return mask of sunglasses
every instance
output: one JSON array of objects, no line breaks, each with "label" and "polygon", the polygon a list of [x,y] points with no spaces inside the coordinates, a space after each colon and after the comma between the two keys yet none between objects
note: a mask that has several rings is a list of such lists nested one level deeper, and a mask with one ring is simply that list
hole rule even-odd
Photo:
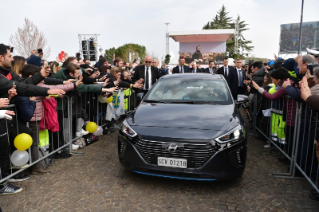
[{"label": "sunglasses", "polygon": [[145,61],[145,63],[151,63],[153,61]]}]

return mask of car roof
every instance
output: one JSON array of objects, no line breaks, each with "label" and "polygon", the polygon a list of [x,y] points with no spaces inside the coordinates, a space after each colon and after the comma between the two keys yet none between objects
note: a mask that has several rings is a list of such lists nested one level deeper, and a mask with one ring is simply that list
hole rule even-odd
[{"label": "car roof", "polygon": [[171,78],[178,79],[195,78],[210,78],[217,79],[221,79],[225,78],[221,75],[219,74],[215,74],[199,73],[187,73],[183,74],[169,74],[165,75],[162,77],[160,78]]}]

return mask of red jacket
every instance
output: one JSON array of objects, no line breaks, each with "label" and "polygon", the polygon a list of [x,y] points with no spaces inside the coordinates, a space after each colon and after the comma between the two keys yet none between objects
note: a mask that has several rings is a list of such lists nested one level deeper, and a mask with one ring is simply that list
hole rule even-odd
[{"label": "red jacket", "polygon": [[50,97],[50,99],[49,100],[45,99],[43,99],[42,104],[43,102],[44,116],[45,118],[41,120],[39,127],[40,127],[40,130],[48,129],[49,130],[52,132],[57,132],[59,131],[59,127],[58,116],[56,111],[57,103],[54,97]]},{"label": "red jacket", "polygon": [[[67,92],[75,88],[73,83],[68,84],[52,85],[48,85],[41,83],[40,83],[36,86],[45,87],[51,89],[61,89]],[[36,103],[36,108],[33,116],[30,121],[41,121],[43,117],[43,106],[42,101]],[[45,97],[37,97],[37,99],[43,99],[44,102]]]}]

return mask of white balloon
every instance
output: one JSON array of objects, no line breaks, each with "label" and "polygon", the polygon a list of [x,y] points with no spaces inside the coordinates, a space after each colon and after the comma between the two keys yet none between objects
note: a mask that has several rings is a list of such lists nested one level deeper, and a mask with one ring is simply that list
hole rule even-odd
[{"label": "white balloon", "polygon": [[101,126],[98,126],[97,129],[93,134],[93,135],[98,136],[103,135],[103,130]]},{"label": "white balloon", "polygon": [[106,103],[107,99],[107,98],[101,95],[98,96],[98,101],[101,103]]},{"label": "white balloon", "polygon": [[12,163],[16,166],[24,166],[29,160],[29,153],[26,151],[15,150],[12,154],[10,158]]}]

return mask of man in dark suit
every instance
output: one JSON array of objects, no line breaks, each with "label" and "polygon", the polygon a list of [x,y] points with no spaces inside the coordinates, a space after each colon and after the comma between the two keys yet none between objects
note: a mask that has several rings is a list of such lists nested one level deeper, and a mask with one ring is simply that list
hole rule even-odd
[{"label": "man in dark suit", "polygon": [[165,70],[164,70],[160,68],[157,67],[159,66],[159,61],[157,59],[153,59],[152,64],[153,67],[158,68],[158,71],[160,75],[160,77],[165,76],[163,75],[167,75],[166,74]]},{"label": "man in dark suit", "polygon": [[185,65],[185,59],[182,57],[180,57],[179,60],[179,65],[173,68],[173,72],[172,72],[173,74],[180,73],[190,73],[190,69],[189,66],[185,66],[184,63]]},{"label": "man in dark suit", "polygon": [[209,67],[205,69],[206,73],[211,73],[212,74],[216,73],[216,70],[214,70],[214,61],[210,60],[212,61],[209,61]]},{"label": "man in dark suit", "polygon": [[232,67],[228,66],[228,57],[225,57],[223,61],[224,66],[222,67],[217,70],[217,74],[219,74],[223,75],[226,80],[227,80],[229,72],[229,71],[231,68]]},{"label": "man in dark suit", "polygon": [[151,66],[152,61],[152,57],[148,55],[148,56],[145,57],[144,61],[145,65],[138,66],[135,68],[135,72],[132,78],[132,80],[134,83],[139,80],[142,79],[144,80],[144,84],[143,89],[136,89],[136,92],[139,97],[140,95],[140,99],[146,94],[160,77],[160,75],[158,69],[155,67]]},{"label": "man in dark suit", "polygon": [[206,69],[201,68],[201,63],[197,63],[196,66],[196,68],[193,68],[192,73],[207,73]]},{"label": "man in dark suit", "polygon": [[229,70],[229,72],[227,80],[229,86],[233,97],[236,101],[237,100],[237,96],[238,94],[242,94],[245,92],[245,88],[244,83],[243,84],[245,74],[244,70],[241,69],[242,61],[239,59],[237,59],[236,62],[236,67],[232,69]]}]

